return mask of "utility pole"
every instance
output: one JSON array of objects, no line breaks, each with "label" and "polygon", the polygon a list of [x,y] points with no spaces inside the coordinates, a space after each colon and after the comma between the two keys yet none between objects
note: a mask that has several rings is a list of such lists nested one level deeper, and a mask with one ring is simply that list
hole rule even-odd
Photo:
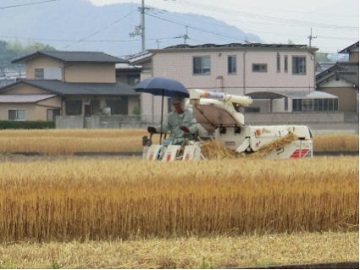
[{"label": "utility pole", "polygon": [[149,8],[145,8],[145,0],[142,0],[142,3],[140,8],[139,9],[141,16],[141,24],[136,26],[133,32],[129,33],[130,37],[133,37],[138,35],[141,36],[141,48],[143,53],[146,49],[145,42],[145,10]]},{"label": "utility pole", "polygon": [[161,42],[158,38],[156,41],[157,45],[157,49],[161,48],[160,47],[160,44]]},{"label": "utility pole", "polygon": [[312,40],[316,38],[317,38],[317,36],[313,36],[312,33],[312,29],[311,27],[311,32],[309,36],[307,37],[309,40],[309,48],[311,48],[312,44]]},{"label": "utility pole", "polygon": [[185,36],[184,34],[183,36],[184,40],[184,44],[187,44],[187,39],[189,39],[188,32],[188,27],[187,25],[185,30],[186,30]]},{"label": "utility pole", "polygon": [[[136,26],[133,32],[129,33],[129,35],[132,39],[135,36],[141,36],[141,43],[142,51],[143,53],[146,49],[145,42],[145,11],[151,8],[145,8],[145,0],[142,0],[141,6],[139,9],[141,16],[141,24]],[[184,43],[186,43],[186,39],[190,38],[187,35],[187,29],[186,31],[186,35],[183,35],[184,39]],[[163,0],[165,1],[169,1],[171,0]],[[171,1],[176,1],[177,0],[173,0]]]},{"label": "utility pole", "polygon": [[140,9],[141,17],[141,31],[142,47],[142,52],[146,51],[145,50],[145,11],[144,0],[142,0],[142,5]]},{"label": "utility pole", "polygon": [[184,44],[187,44],[187,40],[191,38],[188,36],[188,26],[186,26],[186,33],[182,35],[174,37],[177,38],[183,38],[184,42]]}]

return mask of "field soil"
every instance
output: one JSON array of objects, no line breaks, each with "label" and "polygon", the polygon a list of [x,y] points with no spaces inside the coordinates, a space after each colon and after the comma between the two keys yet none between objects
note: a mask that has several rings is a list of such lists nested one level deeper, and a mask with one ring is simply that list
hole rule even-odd
[{"label": "field soil", "polygon": [[66,243],[59,242],[39,243],[31,243],[25,242],[4,244],[0,246],[0,268],[114,268],[141,269],[156,268],[160,269],[185,268],[215,268],[260,267],[272,265],[319,263],[330,262],[359,262],[359,236],[358,232],[320,233],[274,234],[244,236],[236,236],[226,235],[202,238],[189,236],[184,238],[164,239],[135,239],[127,241],[91,241],[81,242],[73,241]]}]

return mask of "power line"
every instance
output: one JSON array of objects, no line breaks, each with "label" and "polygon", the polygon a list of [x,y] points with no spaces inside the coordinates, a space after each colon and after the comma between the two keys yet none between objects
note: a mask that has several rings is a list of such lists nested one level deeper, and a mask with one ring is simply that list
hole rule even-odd
[{"label": "power line", "polygon": [[[242,9],[237,9],[234,7],[232,7],[231,10],[226,8],[222,8],[222,10],[227,11],[236,11],[237,16],[241,17],[245,17],[253,19],[259,19],[268,23],[275,22],[283,24],[285,21],[285,23],[289,23],[292,25],[298,26],[300,25],[308,27],[327,28],[341,29],[350,30],[357,30],[360,28],[358,27],[351,26],[345,25],[340,25],[323,23],[306,21],[302,20],[285,18],[266,15],[245,11]],[[202,9],[206,9],[215,11],[219,10],[214,8],[206,4],[202,3],[196,3],[197,6],[202,7]],[[230,21],[227,18],[226,21]]]},{"label": "power line", "polygon": [[67,48],[75,43],[82,42],[87,39],[94,36],[107,29],[116,24],[124,19],[128,17],[137,10],[133,10],[124,16],[114,21],[108,25],[104,27],[103,28],[96,31],[73,42],[64,47],[65,48]]},{"label": "power line", "polygon": [[342,37],[336,36],[338,37],[332,36],[317,36],[317,38],[324,39],[337,40],[342,39],[340,40],[353,41],[356,39],[347,37]]},{"label": "power line", "polygon": [[135,41],[131,39],[127,40],[118,39],[114,39],[90,40],[84,40],[66,39],[51,39],[35,37],[28,37],[28,38],[16,36],[0,36],[0,38],[10,39],[27,40],[39,41],[50,42],[59,42],[74,43],[78,42],[83,43],[103,43],[107,42],[112,43],[134,42]]},{"label": "power line", "polygon": [[[232,39],[238,40],[240,38],[237,36],[227,35],[223,33],[220,33],[208,30],[203,28],[191,26],[189,26],[187,22],[185,23],[166,18],[162,16],[151,14],[148,11],[146,14],[155,18],[168,22],[188,27],[195,30],[215,35],[226,37]],[[329,28],[333,27],[338,28],[346,28],[347,26],[334,25],[326,24],[316,24],[320,28]],[[287,25],[293,27],[305,27],[300,25],[300,22],[308,23],[311,24],[308,22],[301,21],[295,20],[288,20],[291,21],[291,25]],[[279,22],[263,22],[263,24],[268,24],[275,23],[284,25],[284,20],[283,22],[281,18]],[[274,34],[274,32],[268,32],[260,31],[256,30],[251,32]],[[289,34],[276,32],[277,35],[284,36],[289,36]],[[359,28],[357,27],[349,27],[351,28],[346,30],[354,30]],[[265,20],[270,20],[270,18],[274,18],[275,17],[270,17]],[[337,38],[333,38],[334,39],[338,39],[342,37],[335,37]],[[301,35],[296,35],[299,37],[304,37]],[[347,39],[349,40],[347,36],[343,39]],[[330,36],[326,38],[331,39]],[[322,38],[324,37],[320,37],[318,38]]]},{"label": "power line", "polygon": [[8,9],[13,8],[27,6],[32,5],[36,5],[50,2],[61,1],[59,0],[48,0],[44,1],[41,1],[29,3],[23,4],[21,4],[9,6],[0,7],[0,10]]},{"label": "power line", "polygon": [[154,15],[149,13],[146,13],[147,15],[158,19],[161,20],[175,24],[181,25],[186,27],[186,26],[191,29],[215,35],[233,39],[239,39],[239,37],[238,36],[234,36],[226,35],[205,29],[188,25],[188,24],[183,23],[174,21],[169,19],[163,18],[159,16]]}]

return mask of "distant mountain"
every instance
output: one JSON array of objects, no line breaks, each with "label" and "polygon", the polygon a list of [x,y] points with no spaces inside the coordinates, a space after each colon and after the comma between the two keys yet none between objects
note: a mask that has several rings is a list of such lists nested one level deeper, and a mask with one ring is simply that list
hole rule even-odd
[{"label": "distant mountain", "polygon": [[[0,4],[0,40],[18,40],[22,43],[29,43],[38,42],[50,45],[59,50],[76,50],[101,51],[118,56],[123,56],[141,52],[141,38],[136,34],[132,39],[129,35],[140,22],[139,6],[135,4],[116,4],[108,6],[97,7],[85,0],[65,0],[44,2],[38,1],[33,1],[34,5],[22,5],[12,0],[2,0]],[[242,43],[248,40],[255,42],[261,42],[259,37],[250,33],[245,33],[239,29],[210,17],[197,15],[166,12],[158,9],[146,9],[145,26],[146,49],[162,48],[186,42],[190,44],[202,44],[207,43],[224,44],[237,42]],[[189,38],[183,39],[186,32]]]}]

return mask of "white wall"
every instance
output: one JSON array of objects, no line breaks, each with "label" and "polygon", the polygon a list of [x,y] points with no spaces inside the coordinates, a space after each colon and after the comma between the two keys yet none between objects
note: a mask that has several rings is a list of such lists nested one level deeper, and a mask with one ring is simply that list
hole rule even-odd
[{"label": "white wall", "polygon": [[[221,91],[219,76],[222,77],[223,90],[228,93],[235,94],[243,94],[245,88],[246,92],[267,91],[293,91],[309,91],[309,88],[314,90],[315,86],[314,57],[308,52],[303,50],[295,51],[258,51],[252,50],[248,51],[222,50],[224,51],[191,51],[165,52],[157,51],[153,57],[153,76],[163,76],[175,79],[181,82],[188,88],[201,88]],[[207,75],[193,75],[193,56],[211,56],[211,74]],[[292,75],[292,56],[305,56],[307,63],[307,70],[306,75]],[[227,58],[234,54],[237,58],[237,73],[231,75],[227,73]],[[255,63],[262,63],[267,64],[268,69],[266,73],[258,72],[252,72],[252,65]],[[280,56],[281,70],[277,73],[277,54],[279,52]],[[284,72],[284,60],[285,54],[288,58],[288,71]]]}]

